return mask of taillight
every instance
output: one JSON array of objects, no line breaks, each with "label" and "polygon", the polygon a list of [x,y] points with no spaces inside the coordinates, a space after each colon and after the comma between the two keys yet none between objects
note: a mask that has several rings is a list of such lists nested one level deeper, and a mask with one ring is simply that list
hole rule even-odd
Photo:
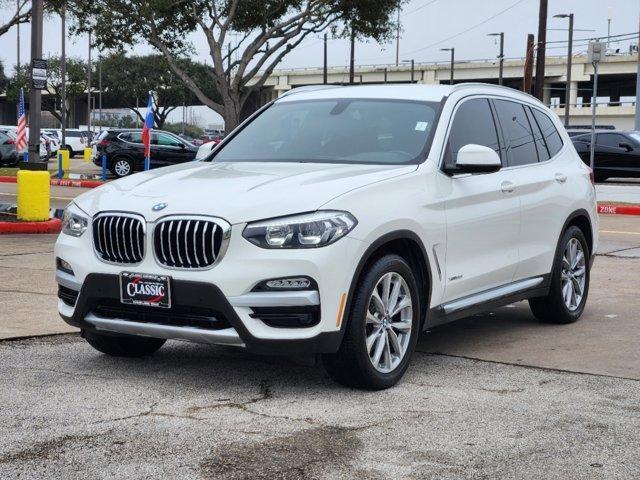
[{"label": "taillight", "polygon": [[13,145],[15,143],[13,139],[10,138],[5,141],[5,144],[9,145]]},{"label": "taillight", "polygon": [[111,143],[108,140],[104,139],[98,143],[98,146],[105,147],[109,145]]},{"label": "taillight", "polygon": [[587,166],[588,171],[589,173],[589,177],[592,184],[593,185],[595,186],[595,177],[593,169]]}]

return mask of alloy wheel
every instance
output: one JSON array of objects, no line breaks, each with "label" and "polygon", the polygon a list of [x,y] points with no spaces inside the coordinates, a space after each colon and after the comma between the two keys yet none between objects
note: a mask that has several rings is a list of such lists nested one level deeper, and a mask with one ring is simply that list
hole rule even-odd
[{"label": "alloy wheel", "polygon": [[114,168],[115,172],[119,177],[125,176],[129,174],[131,169],[129,162],[125,160],[119,160],[115,163]]},{"label": "alloy wheel", "polygon": [[567,244],[563,254],[561,276],[561,284],[563,300],[567,308],[571,311],[575,311],[580,306],[584,294],[586,279],[586,260],[584,250],[579,240],[575,238],[571,238]]},{"label": "alloy wheel", "polygon": [[383,373],[389,373],[398,367],[405,355],[410,342],[413,319],[413,304],[410,290],[406,281],[401,275],[395,272],[390,272],[383,275],[379,280],[373,290],[369,300],[366,321],[366,346],[370,361],[376,370]]}]

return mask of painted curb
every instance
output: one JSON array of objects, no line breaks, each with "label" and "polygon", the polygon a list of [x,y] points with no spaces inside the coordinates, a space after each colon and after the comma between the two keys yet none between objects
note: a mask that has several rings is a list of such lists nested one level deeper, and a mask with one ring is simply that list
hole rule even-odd
[{"label": "painted curb", "polygon": [[[64,179],[52,178],[50,181],[50,185],[55,186],[73,187],[84,188],[95,188],[100,186],[104,184],[105,182],[93,180],[78,180]],[[17,183],[17,177],[9,176],[0,176],[0,183]]]},{"label": "painted curb", "polygon": [[0,222],[0,234],[51,234],[60,233],[62,226],[61,219],[55,218],[47,221],[35,222]]},{"label": "painted curb", "polygon": [[602,214],[627,215],[640,215],[640,205],[598,205],[598,213]]}]

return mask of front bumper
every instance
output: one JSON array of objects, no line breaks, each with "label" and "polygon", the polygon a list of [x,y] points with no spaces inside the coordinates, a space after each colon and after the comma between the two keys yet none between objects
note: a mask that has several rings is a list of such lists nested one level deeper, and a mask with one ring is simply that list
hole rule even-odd
[{"label": "front bumper", "polygon": [[[173,325],[153,321],[154,313],[166,315],[166,313],[155,309],[137,310],[145,312],[146,321],[133,321],[129,319],[102,315],[105,303],[112,305],[120,299],[119,279],[118,275],[102,274],[90,274],[85,279],[73,307],[59,299],[60,316],[69,324],[84,330],[100,331],[104,333],[142,335],[160,338],[184,340],[203,343],[244,347],[255,353],[282,354],[331,353],[339,348],[342,336],[340,331],[323,332],[313,337],[304,339],[263,339],[255,337],[245,326],[232,305],[219,288],[212,284],[180,280],[172,281],[172,294],[182,311],[194,305],[201,310],[210,310],[217,322],[212,322],[212,328],[204,328],[185,325]],[[58,274],[58,283],[69,289],[72,285],[67,276]]]},{"label": "front bumper", "polygon": [[[331,353],[339,348],[343,333],[342,310],[359,260],[367,245],[359,240],[347,237],[334,244],[319,249],[297,250],[265,250],[250,243],[241,236],[243,225],[234,225],[225,257],[211,269],[202,271],[167,269],[158,264],[152,252],[152,235],[147,235],[145,258],[138,265],[111,265],[100,261],[93,251],[91,227],[79,238],[61,234],[55,248],[55,255],[69,263],[73,269],[73,276],[57,270],[57,283],[77,296],[75,303],[59,299],[59,313],[66,322],[78,328],[116,334],[130,334],[214,344],[241,346],[255,353],[284,354]],[[190,314],[192,310],[209,309],[203,315],[222,319],[223,325],[210,328],[177,322],[155,322],[152,315],[140,321],[127,313],[119,316],[112,310],[120,306],[119,274],[123,271],[171,276],[172,301],[184,313]],[[255,307],[260,307],[268,315],[275,311],[294,311],[300,307],[312,307],[317,309],[319,320],[308,326],[292,328],[271,325],[263,318],[257,318]],[[255,287],[264,280],[300,276],[311,278],[317,283],[317,291],[255,292]],[[109,314],[105,316],[103,303],[110,307]],[[147,229],[152,232],[153,222],[148,222]],[[161,309],[150,307],[157,316]]]}]

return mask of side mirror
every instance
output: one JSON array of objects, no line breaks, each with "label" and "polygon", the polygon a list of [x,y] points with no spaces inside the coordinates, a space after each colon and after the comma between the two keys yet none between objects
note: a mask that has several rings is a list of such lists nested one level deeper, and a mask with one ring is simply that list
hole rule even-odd
[{"label": "side mirror", "polygon": [[475,144],[468,144],[461,148],[458,153],[456,160],[456,166],[459,172],[464,173],[489,173],[497,171],[502,167],[502,163],[498,154],[492,149],[488,147]]},{"label": "side mirror", "polygon": [[625,152],[629,152],[633,151],[633,147],[628,143],[621,143],[620,142],[619,147],[627,151]]}]

